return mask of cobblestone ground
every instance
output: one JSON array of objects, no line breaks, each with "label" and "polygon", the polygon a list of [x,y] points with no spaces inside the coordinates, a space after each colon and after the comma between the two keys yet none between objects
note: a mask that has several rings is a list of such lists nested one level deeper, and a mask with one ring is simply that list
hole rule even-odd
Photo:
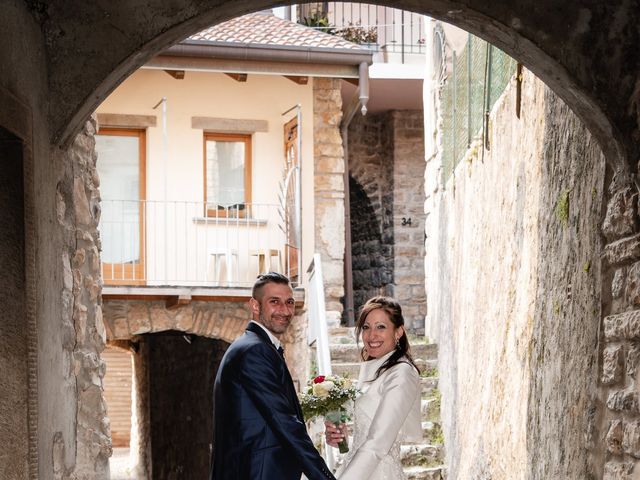
[{"label": "cobblestone ground", "polygon": [[129,455],[129,448],[114,448],[113,453],[110,459],[110,473],[111,471],[110,480],[134,480],[135,478],[132,471],[132,467]]}]

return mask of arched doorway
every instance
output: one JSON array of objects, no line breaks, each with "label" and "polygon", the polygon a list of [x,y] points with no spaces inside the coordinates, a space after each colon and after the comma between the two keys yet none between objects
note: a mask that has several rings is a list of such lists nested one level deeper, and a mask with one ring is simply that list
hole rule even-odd
[{"label": "arched doorway", "polygon": [[[540,54],[539,48],[529,44],[522,32],[526,30],[521,23],[526,16],[514,15],[511,27],[506,28],[508,15],[497,15],[500,19],[497,24],[491,24],[482,32],[485,36],[527,62],[536,73],[540,73],[542,78],[547,80],[583,118],[602,142],[608,138],[609,132],[615,130],[611,126],[611,122],[601,114],[604,109],[597,106],[597,102],[582,93],[586,87],[574,89],[578,81],[570,80],[563,69],[554,70],[560,60],[553,60]],[[154,37],[152,50],[136,51],[136,60],[127,61],[107,71],[104,78],[109,78],[90,92],[97,92],[96,98],[101,98],[129,71],[134,68],[136,63],[151,55],[164,42],[168,42],[168,36],[178,36],[177,30],[168,29],[163,37]],[[424,6],[424,12],[443,17],[453,16],[458,19],[458,25],[464,25],[467,21],[477,31],[481,30],[477,22],[486,20],[489,16],[473,16],[479,12],[471,10],[467,12],[448,11],[450,4],[443,7]],[[624,158],[621,135],[616,132],[617,143],[604,144],[610,165],[628,171],[626,164],[615,163]],[[60,137],[63,141],[74,131],[73,121],[63,124]],[[81,105],[78,109],[70,108],[71,115],[80,118],[92,105]],[[222,8],[214,12],[218,19],[231,12]],[[214,15],[213,10],[203,14],[212,22]],[[462,17],[466,14],[473,20],[466,20]],[[201,20],[193,20],[192,27]],[[184,29],[186,23],[175,28]],[[550,30],[556,30],[555,25],[550,25]]]}]

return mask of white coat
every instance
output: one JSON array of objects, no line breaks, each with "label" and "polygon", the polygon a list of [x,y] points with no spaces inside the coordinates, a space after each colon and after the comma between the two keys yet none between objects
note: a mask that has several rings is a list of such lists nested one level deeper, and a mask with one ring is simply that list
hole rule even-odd
[{"label": "white coat", "polygon": [[354,415],[354,433],[353,444],[345,460],[345,465],[336,475],[339,480],[395,480],[404,478],[400,461],[400,444],[404,441],[418,441],[422,440],[420,378],[418,372],[405,358],[373,380],[377,370],[393,352],[382,357],[362,363],[358,383],[362,394],[355,400]]}]

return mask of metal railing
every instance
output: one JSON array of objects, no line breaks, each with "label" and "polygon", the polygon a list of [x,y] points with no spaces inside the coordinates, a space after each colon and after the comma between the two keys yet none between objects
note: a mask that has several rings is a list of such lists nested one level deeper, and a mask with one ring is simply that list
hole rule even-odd
[{"label": "metal railing", "polygon": [[269,204],[243,204],[224,206],[184,201],[151,201],[103,200],[99,228],[102,247],[102,274],[104,283],[108,285],[187,286],[252,286],[259,271],[275,270],[288,275],[297,284],[299,245],[287,245],[288,233],[281,206]]},{"label": "metal railing", "polygon": [[[332,374],[326,314],[324,287],[320,254],[315,253],[312,261],[307,270],[308,275],[308,295],[307,299],[308,317],[308,323],[307,342],[309,346],[315,345],[316,356],[317,374],[326,376]],[[329,467],[333,468],[335,464],[335,459],[333,453],[333,449],[325,446],[323,455]],[[324,439],[324,434],[320,436]]]},{"label": "metal railing", "polygon": [[401,54],[401,60],[404,64],[404,55],[424,53],[425,49],[425,35],[424,16],[411,12],[388,7],[360,3],[344,2],[316,2],[297,5],[295,10],[298,22],[325,32],[337,35],[355,43],[366,45],[384,52]]},{"label": "metal railing", "polygon": [[[458,56],[453,52],[452,72],[447,72],[447,76],[442,92],[442,117],[443,181],[447,181],[474,141],[481,138],[486,129],[485,123],[492,108],[502,94],[516,70],[517,62],[499,49],[479,38],[469,34],[466,46]],[[438,47],[434,42],[434,48]]]}]

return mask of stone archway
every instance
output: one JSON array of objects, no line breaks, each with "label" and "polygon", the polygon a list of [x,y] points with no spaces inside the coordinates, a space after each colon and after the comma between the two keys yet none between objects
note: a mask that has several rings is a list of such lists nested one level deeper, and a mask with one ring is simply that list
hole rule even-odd
[{"label": "stone archway", "polygon": [[[599,141],[608,161],[615,169],[630,170],[626,158],[635,158],[640,148],[630,137],[638,128],[638,88],[635,81],[638,52],[623,47],[637,44],[639,35],[635,28],[640,13],[630,5],[612,3],[593,9],[588,3],[577,0],[555,7],[551,0],[545,5],[532,0],[518,3],[466,0],[462,2],[401,0],[396,2],[379,2],[398,8],[422,13],[458,26],[489,41],[523,63],[561,97],[580,118]],[[97,11],[94,6],[79,4],[74,10],[50,4],[41,13],[50,55],[50,83],[52,91],[65,93],[53,96],[50,119],[53,139],[56,143],[68,144],[72,136],[101,101],[125,78],[157,52],[203,27],[243,14],[273,6],[276,2],[265,0],[199,3],[192,0],[184,0],[168,5],[160,0],[155,0],[141,8],[134,4],[102,7],[113,11]],[[592,77],[592,72],[603,73],[597,80]],[[619,39],[615,46],[611,44],[611,37]],[[121,22],[111,22],[108,18],[118,18]],[[78,68],[83,68],[83,75],[78,75]],[[59,34],[66,31],[74,34]]]},{"label": "stone archway", "polygon": [[[619,170],[624,174],[617,177],[612,192],[628,187],[628,172],[639,147],[633,143],[633,133],[637,130],[634,69],[637,62],[637,49],[629,49],[626,55],[611,55],[608,37],[619,33],[621,40],[618,48],[637,44],[637,34],[627,27],[637,23],[637,11],[617,12],[619,5],[607,5],[595,13],[577,2],[562,5],[551,21],[538,1],[514,6],[495,2],[489,5],[474,1],[460,2],[414,2],[408,1],[394,2],[394,6],[427,13],[477,33],[521,60],[554,89],[584,121],[602,145],[612,171]],[[135,12],[128,6],[111,7],[113,12],[93,11],[91,6],[78,5],[76,9],[62,11],[52,4],[41,20],[47,43],[51,92],[63,92],[51,96],[50,115],[51,137],[56,145],[68,145],[90,111],[126,76],[156,52],[198,28],[248,11],[266,7],[274,3],[267,1],[200,4],[187,0],[167,6],[160,1],[145,5],[145,11]],[[634,260],[633,239],[634,229],[612,237],[630,240],[610,248],[613,264],[627,264]],[[65,455],[57,443],[55,448],[58,468],[64,468]],[[635,214],[632,200],[612,212],[614,216],[627,207]],[[98,370],[89,357],[86,364],[78,363],[89,371]],[[593,71],[607,72],[597,81],[590,76]],[[126,19],[115,25],[104,18]],[[104,51],[104,55],[96,56],[94,51]],[[118,30],[129,33],[111,35]],[[626,19],[621,25],[616,16]],[[86,75],[77,75],[81,67]],[[109,41],[111,48],[102,48]],[[572,32],[567,36],[567,24]],[[77,318],[84,318],[80,310]],[[73,258],[84,261],[83,256]],[[609,338],[617,342],[616,335]]]}]

